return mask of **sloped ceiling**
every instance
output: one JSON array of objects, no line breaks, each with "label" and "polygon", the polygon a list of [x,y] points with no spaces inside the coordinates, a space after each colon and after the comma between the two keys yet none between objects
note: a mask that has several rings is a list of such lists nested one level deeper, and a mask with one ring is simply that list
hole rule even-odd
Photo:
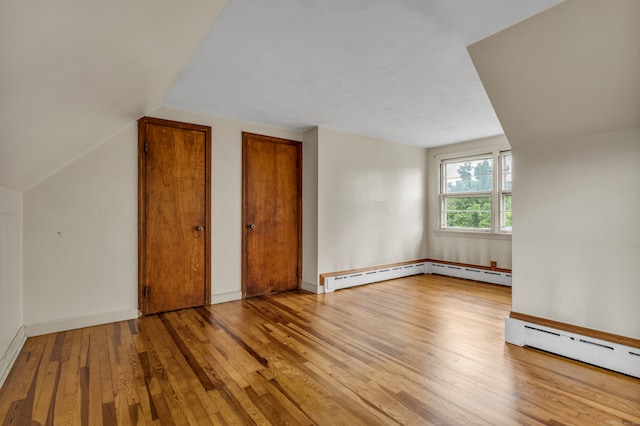
[{"label": "sloped ceiling", "polygon": [[162,103],[168,91],[224,6],[224,0],[189,0],[183,1],[161,0],[107,1],[0,1],[0,186],[20,191],[24,191]]},{"label": "sloped ceiling", "polygon": [[503,132],[464,47],[560,2],[556,0],[456,0],[325,0],[321,1],[247,0],[225,0],[131,0],[125,1],[33,0],[29,1],[0,1],[0,186],[24,192],[164,102],[168,106],[299,130],[318,125],[418,146],[433,146],[497,134]]},{"label": "sloped ceiling", "polygon": [[624,129],[640,126],[640,0],[570,0],[564,3],[468,47],[470,54],[512,146]]},{"label": "sloped ceiling", "polygon": [[466,50],[466,46],[556,4],[560,0],[452,0],[325,0],[321,1],[257,0],[231,0],[167,97],[166,106],[267,124],[299,131],[303,131],[318,125],[396,142],[426,147],[500,134],[502,130]]}]

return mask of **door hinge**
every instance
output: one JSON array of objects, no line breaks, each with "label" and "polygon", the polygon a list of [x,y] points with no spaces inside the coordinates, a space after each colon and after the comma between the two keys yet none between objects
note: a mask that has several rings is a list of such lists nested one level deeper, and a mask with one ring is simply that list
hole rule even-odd
[{"label": "door hinge", "polygon": [[145,299],[148,298],[149,292],[149,287],[147,286],[146,285],[143,289],[143,296]]},{"label": "door hinge", "polygon": [[148,142],[149,141],[145,140],[144,145],[144,152],[147,153],[148,153]]}]

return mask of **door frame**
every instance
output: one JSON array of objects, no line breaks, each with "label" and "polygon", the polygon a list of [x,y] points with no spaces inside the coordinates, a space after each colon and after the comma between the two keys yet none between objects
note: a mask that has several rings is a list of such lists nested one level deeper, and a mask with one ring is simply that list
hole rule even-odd
[{"label": "door frame", "polygon": [[146,280],[145,272],[146,250],[146,159],[145,151],[146,139],[146,124],[156,125],[203,132],[205,137],[205,213],[204,238],[205,242],[204,253],[204,271],[205,277],[204,299],[205,305],[211,303],[211,175],[211,128],[212,127],[144,116],[138,120],[138,311],[139,315],[146,315],[146,299],[143,294]]},{"label": "door frame", "polygon": [[247,146],[249,138],[256,139],[266,142],[292,145],[296,147],[297,172],[296,174],[297,184],[297,219],[296,223],[298,236],[297,259],[297,288],[300,289],[302,284],[302,176],[302,142],[269,136],[246,132],[242,132],[242,240],[242,298],[247,298],[248,270],[248,229],[249,225],[248,210],[248,200],[249,202],[247,167],[248,163],[247,150]]}]

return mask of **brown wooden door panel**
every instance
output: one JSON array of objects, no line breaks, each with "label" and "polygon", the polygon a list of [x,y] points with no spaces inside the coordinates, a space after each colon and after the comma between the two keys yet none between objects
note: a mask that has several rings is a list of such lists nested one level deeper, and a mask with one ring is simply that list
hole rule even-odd
[{"label": "brown wooden door panel", "polygon": [[246,133],[243,133],[243,213],[244,222],[243,243],[243,292],[246,297],[283,291],[299,288],[301,273],[301,172],[300,168],[301,146],[299,142],[291,141]]},{"label": "brown wooden door panel", "polygon": [[140,131],[143,138],[140,187],[142,201],[140,216],[141,235],[140,248],[140,305],[144,314],[148,314],[207,304],[210,298],[209,243],[209,182],[210,130],[206,127],[146,118],[141,120]]}]

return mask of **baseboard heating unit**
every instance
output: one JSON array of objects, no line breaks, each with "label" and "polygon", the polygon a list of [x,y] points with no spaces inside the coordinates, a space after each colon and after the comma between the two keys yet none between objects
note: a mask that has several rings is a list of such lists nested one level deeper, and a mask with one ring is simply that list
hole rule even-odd
[{"label": "baseboard heating unit", "polygon": [[635,377],[640,378],[640,348],[634,347],[619,343],[600,339],[547,326],[528,321],[507,317],[505,321],[505,338],[506,342],[520,346],[526,346],[538,349]]},{"label": "baseboard heating unit", "polygon": [[377,268],[349,271],[323,275],[320,281],[324,283],[324,292],[332,292],[340,289],[419,274],[434,274],[454,277],[507,286],[511,286],[512,276],[511,271],[501,270],[491,270],[480,267],[474,267],[470,265],[448,264],[425,260],[384,266]]},{"label": "baseboard heating unit", "polygon": [[325,292],[332,292],[341,289],[366,284],[414,275],[422,274],[426,273],[426,262],[421,262],[409,264],[386,267],[378,269],[346,273],[342,275],[328,276],[324,278],[324,282]]},{"label": "baseboard heating unit", "polygon": [[429,264],[428,270],[426,273],[449,276],[484,282],[508,286],[512,286],[512,274],[509,272],[476,268],[470,266],[454,265],[435,262],[428,262]]}]

